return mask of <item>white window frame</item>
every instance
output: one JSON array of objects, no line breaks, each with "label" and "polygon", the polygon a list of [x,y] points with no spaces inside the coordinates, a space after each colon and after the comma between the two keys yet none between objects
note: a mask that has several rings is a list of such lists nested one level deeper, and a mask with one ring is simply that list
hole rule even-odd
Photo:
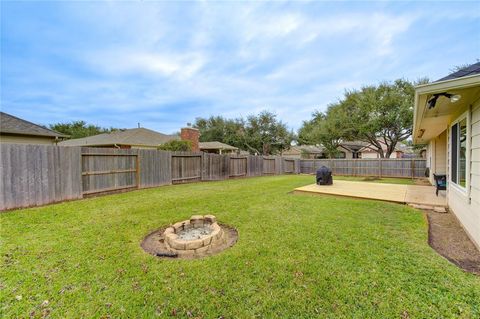
[{"label": "white window frame", "polygon": [[[468,191],[470,184],[470,141],[471,137],[470,114],[469,109],[467,111],[458,116],[450,125],[450,130],[449,142],[450,146],[449,171],[449,181],[451,186],[455,189],[463,194],[463,195],[468,196]],[[464,118],[466,121],[466,152],[465,175],[465,187],[462,186],[453,181],[452,180],[453,165],[452,164],[453,149],[452,140],[452,130],[453,126],[460,123]],[[459,177],[459,148],[460,150],[459,143],[457,143],[457,170],[456,174],[458,180]],[[456,133],[460,132],[458,128]]]}]

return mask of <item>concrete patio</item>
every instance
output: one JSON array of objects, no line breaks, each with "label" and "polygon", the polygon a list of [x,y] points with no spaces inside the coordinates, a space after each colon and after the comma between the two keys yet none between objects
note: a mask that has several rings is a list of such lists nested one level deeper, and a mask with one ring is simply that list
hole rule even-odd
[{"label": "concrete patio", "polygon": [[426,209],[445,209],[447,206],[446,198],[444,192],[440,192],[438,196],[435,195],[435,186],[405,185],[369,182],[335,180],[333,185],[323,186],[312,184],[294,189],[294,193],[302,193],[322,195],[326,194],[331,195],[344,196],[357,198],[378,200],[401,203]]}]

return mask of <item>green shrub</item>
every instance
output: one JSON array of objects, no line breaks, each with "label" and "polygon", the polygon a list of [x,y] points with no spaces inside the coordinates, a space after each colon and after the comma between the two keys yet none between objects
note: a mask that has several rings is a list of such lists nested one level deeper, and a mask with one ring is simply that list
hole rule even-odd
[{"label": "green shrub", "polygon": [[191,151],[192,149],[192,145],[191,141],[177,140],[172,140],[158,147],[159,150],[172,151]]}]

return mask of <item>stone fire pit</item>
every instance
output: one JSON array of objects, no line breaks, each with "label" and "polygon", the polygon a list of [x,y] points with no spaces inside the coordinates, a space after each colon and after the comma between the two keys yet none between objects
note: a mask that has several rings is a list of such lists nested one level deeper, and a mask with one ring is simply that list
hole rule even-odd
[{"label": "stone fire pit", "polygon": [[215,215],[194,215],[188,220],[178,222],[170,226],[156,231],[147,236],[142,243],[141,247],[148,252],[159,257],[199,258],[217,253],[235,244],[238,234],[235,229],[226,225],[222,225],[218,224]]},{"label": "stone fire pit", "polygon": [[168,251],[179,254],[177,255],[193,255],[208,251],[213,246],[217,246],[225,243],[224,233],[221,227],[217,224],[215,215],[207,215],[203,216],[199,215],[194,215],[188,220],[181,222],[179,222],[167,228],[164,232],[165,244]]}]

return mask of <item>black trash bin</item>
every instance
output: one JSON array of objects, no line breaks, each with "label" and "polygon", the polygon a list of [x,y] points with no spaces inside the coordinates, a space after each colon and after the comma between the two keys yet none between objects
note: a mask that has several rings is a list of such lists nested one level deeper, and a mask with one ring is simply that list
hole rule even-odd
[{"label": "black trash bin", "polygon": [[332,170],[325,166],[323,166],[317,170],[316,173],[316,183],[319,185],[333,185]]}]

